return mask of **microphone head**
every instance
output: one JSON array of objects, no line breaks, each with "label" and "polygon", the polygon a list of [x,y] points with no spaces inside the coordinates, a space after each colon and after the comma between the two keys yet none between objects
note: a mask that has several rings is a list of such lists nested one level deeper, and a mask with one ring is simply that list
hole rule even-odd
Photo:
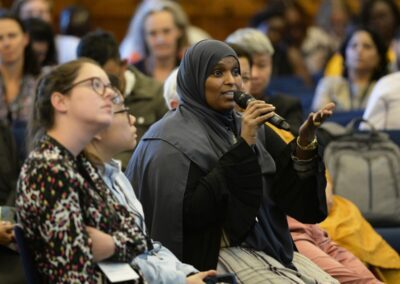
[{"label": "microphone head", "polygon": [[248,106],[247,105],[250,101],[255,99],[254,97],[248,94],[244,93],[240,91],[234,91],[234,100],[238,106],[244,109]]}]

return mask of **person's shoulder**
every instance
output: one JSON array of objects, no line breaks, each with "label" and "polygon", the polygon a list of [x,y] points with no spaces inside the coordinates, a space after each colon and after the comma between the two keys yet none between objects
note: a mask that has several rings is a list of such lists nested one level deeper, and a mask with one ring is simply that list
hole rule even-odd
[{"label": "person's shoulder", "polygon": [[340,88],[344,86],[348,86],[349,83],[347,79],[341,76],[327,76],[320,79],[317,85],[316,90],[317,93],[322,91],[325,90]]},{"label": "person's shoulder", "polygon": [[72,154],[67,152],[67,150],[55,144],[50,141],[45,140],[41,140],[29,154],[27,158],[24,163],[24,167],[35,171],[39,169],[42,171],[59,172],[68,169],[68,160],[72,159]]},{"label": "person's shoulder", "polygon": [[307,29],[307,33],[306,44],[312,44],[316,45],[317,44],[322,45],[320,44],[327,46],[327,45],[331,45],[333,42],[330,36],[322,29],[316,26],[311,26]]},{"label": "person's shoulder", "polygon": [[166,121],[162,118],[161,120],[152,125],[148,131],[144,135],[135,150],[131,158],[135,160],[140,160],[146,163],[150,162],[159,163],[166,161],[171,158],[175,160],[181,156],[182,152],[177,144],[177,139],[173,139],[171,133],[169,133],[171,128],[170,121]]},{"label": "person's shoulder", "polygon": [[133,92],[135,95],[146,96],[155,97],[160,96],[162,97],[163,86],[164,85],[153,78],[146,75],[139,70],[134,66],[130,65],[127,70],[129,72],[134,76],[135,80],[135,84],[133,88]]},{"label": "person's shoulder", "polygon": [[129,65],[127,70],[132,73],[135,77],[136,80],[151,82],[155,82],[159,85],[163,85],[162,84],[151,77],[145,74],[141,71],[134,65]]},{"label": "person's shoulder", "polygon": [[399,71],[392,73],[385,76],[378,80],[375,86],[376,87],[380,87],[387,86],[391,88],[397,88],[400,84],[400,71]]},{"label": "person's shoulder", "polygon": [[40,152],[33,150],[23,164],[19,177],[20,183],[20,188],[24,188],[24,191],[36,191],[43,187],[45,187],[50,184],[53,185],[57,180],[57,187],[62,180],[66,180],[68,174],[68,170],[62,160],[55,157],[59,156],[54,152],[50,153],[48,151],[44,152]]},{"label": "person's shoulder", "polygon": [[157,121],[153,124],[150,127],[143,136],[141,140],[152,140],[157,139],[164,140],[166,136],[167,137],[173,136],[173,130],[176,129],[177,122],[178,124],[180,120],[178,117],[177,119],[176,110],[169,110],[161,119]]},{"label": "person's shoulder", "polygon": [[368,105],[369,104],[375,104],[377,99],[384,97],[390,97],[394,99],[398,99],[398,90],[400,87],[400,72],[396,72],[391,74],[390,74],[383,77],[379,80],[376,83],[373,87],[373,88]]},{"label": "person's shoulder", "polygon": [[335,84],[339,84],[348,83],[348,80],[342,76],[326,76],[322,78],[321,79],[318,84],[330,84],[328,85]]}]

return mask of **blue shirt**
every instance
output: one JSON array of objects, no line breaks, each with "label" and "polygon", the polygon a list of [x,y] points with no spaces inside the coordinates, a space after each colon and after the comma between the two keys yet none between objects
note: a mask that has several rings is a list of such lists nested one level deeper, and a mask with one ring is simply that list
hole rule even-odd
[{"label": "blue shirt", "polygon": [[[178,260],[172,252],[157,242],[152,241],[154,246],[153,250],[141,254],[134,258],[133,262],[139,266],[143,274],[146,281],[150,283],[186,283],[186,279],[187,275],[199,272],[192,265],[185,264]],[[102,173],[102,177],[115,198],[123,205],[127,207],[135,216],[138,225],[144,233],[146,230],[144,219],[144,215],[142,206],[140,202],[137,198],[129,181],[121,170],[121,164],[117,160],[113,160],[109,163],[106,163]]]}]

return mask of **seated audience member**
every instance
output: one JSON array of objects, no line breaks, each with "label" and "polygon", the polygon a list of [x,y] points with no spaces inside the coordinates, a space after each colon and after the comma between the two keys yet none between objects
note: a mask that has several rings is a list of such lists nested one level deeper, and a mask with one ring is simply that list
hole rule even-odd
[{"label": "seated audience member", "polygon": [[51,15],[52,4],[50,0],[14,0],[11,8],[12,12],[22,20],[30,18],[39,18],[49,23],[53,22],[52,21],[52,13]]},{"label": "seated audience member", "polygon": [[[52,0],[17,0],[13,2],[12,9],[13,13],[22,20],[33,18],[39,18],[47,22],[51,25],[52,23]],[[55,40],[58,58],[57,60],[60,64],[76,59],[75,51],[77,46],[79,42],[79,38],[75,36],[59,34],[55,36]]]},{"label": "seated audience member", "polygon": [[[135,117],[129,114],[129,109],[122,104],[113,106],[114,117],[110,126],[96,135],[92,142],[86,148],[86,155],[98,169],[102,177],[108,188],[118,202],[130,210],[135,217],[138,226],[145,235],[146,233],[143,210],[139,200],[136,197],[132,187],[129,181],[121,170],[120,162],[111,158],[120,152],[133,149],[136,144],[136,136]],[[208,275],[213,275],[214,272],[199,273],[193,266],[182,263],[165,247],[158,243],[148,239],[148,243],[149,251],[137,256],[133,261],[140,267],[146,281],[153,284],[160,283],[203,283],[202,279]],[[186,277],[191,274],[194,276]]]},{"label": "seated audience member", "polygon": [[[168,109],[165,105],[162,93],[162,85],[153,79],[144,75],[134,67],[126,65],[126,61],[122,61],[119,54],[118,45],[115,39],[110,33],[103,31],[97,31],[88,34],[82,38],[77,50],[77,56],[91,58],[101,65],[107,73],[112,74],[118,77],[120,81],[120,88],[125,98],[125,103],[130,110],[130,113],[136,117],[136,121],[138,140],[140,140],[144,133],[148,130],[151,125],[162,117]],[[121,160],[124,170],[132,154],[131,150],[120,154],[117,158]]]},{"label": "seated audience member", "polygon": [[11,14],[4,10],[0,10],[0,40],[2,48],[0,50],[0,120],[11,125],[16,141],[19,161],[24,160],[26,155],[25,136],[26,124],[32,104],[36,79],[40,71],[36,58],[32,50],[28,35],[21,21]]},{"label": "seated audience member", "polygon": [[0,218],[0,264],[1,262],[0,271],[0,278],[1,283],[14,284],[22,284],[27,283],[22,270],[21,261],[18,253],[8,248],[9,245],[15,242],[14,240],[13,229],[14,225],[10,222],[3,221],[2,222]]},{"label": "seated audience member", "polygon": [[314,81],[310,81],[313,79],[318,79],[322,74],[325,66],[329,58],[334,51],[333,47],[334,43],[332,39],[319,27],[309,24],[308,17],[302,6],[293,0],[292,3],[285,7],[284,16],[285,14],[286,26],[285,39],[288,45],[288,51],[293,65],[301,72],[307,74],[308,78],[303,74],[303,79],[310,85],[314,85]]},{"label": "seated audience member", "polygon": [[93,60],[81,59],[58,66],[40,79],[37,87],[33,113],[29,130],[32,144],[32,149],[21,170],[18,182],[16,204],[18,219],[23,228],[28,245],[33,254],[36,267],[44,283],[99,283],[101,275],[96,263],[103,260],[122,262],[130,262],[133,258],[147,249],[146,239],[136,224],[134,216],[126,208],[115,201],[96,169],[81,152],[98,132],[110,125],[113,117],[112,104],[120,100],[119,91],[112,87],[106,74]]},{"label": "seated audience member", "polygon": [[39,71],[35,56],[32,50],[28,35],[21,21],[17,18],[4,10],[0,10],[0,36],[2,43],[2,47],[0,51],[0,102],[0,120],[11,123],[15,121],[21,121],[26,122],[28,119],[30,108],[33,100],[34,88]]},{"label": "seated audience member", "polygon": [[292,133],[297,134],[303,121],[303,110],[299,99],[297,98],[282,94],[271,94],[267,89],[269,83],[271,78],[272,67],[272,58],[274,53],[274,49],[269,40],[264,34],[254,29],[248,28],[244,28],[236,31],[227,37],[226,42],[243,46],[252,56],[253,64],[251,74],[251,89],[250,94],[259,100],[263,100],[269,104],[271,104],[276,108],[275,112],[286,119],[289,124],[290,124]]},{"label": "seated audience member", "polygon": [[52,28],[50,24],[38,18],[31,18],[23,21],[23,22],[31,41],[32,48],[35,54],[39,65],[41,69],[46,68],[53,66],[58,64],[57,59],[57,53],[55,44],[54,35]]},{"label": "seated audience member", "polygon": [[329,206],[329,212],[328,216],[320,225],[328,234],[332,240],[352,253],[368,266],[371,271],[382,281],[389,284],[395,284],[400,283],[400,256],[374,229],[365,219],[357,207],[350,201],[332,193],[332,182],[328,175],[327,182],[327,198]]},{"label": "seated audience member", "polygon": [[[149,2],[166,2],[163,0],[155,0],[151,1],[146,1],[137,8],[134,15],[131,19],[128,30],[120,46],[121,57],[125,59],[129,59],[129,62],[136,62],[140,60],[145,56],[146,52],[144,49],[144,37],[139,37],[138,35],[143,33],[144,18],[147,16],[149,10],[153,9],[156,11],[156,7],[160,7],[160,4],[148,3]],[[211,38],[211,36],[204,30],[196,26],[190,25],[189,21],[182,7],[176,5],[176,2],[171,4],[169,0],[165,5],[170,6],[171,10],[174,15],[177,24],[182,30],[186,30],[187,41],[188,41],[187,45],[190,46],[201,40]],[[179,61],[182,55],[183,54],[179,54]]]},{"label": "seated audience member", "polygon": [[[388,48],[386,55],[387,61],[386,61],[388,70],[391,72],[395,70],[395,62],[398,60],[393,47],[393,41],[398,31],[398,28],[400,24],[400,13],[396,1],[392,0],[368,0],[366,1],[362,1],[360,16],[360,24],[369,28],[379,34],[381,38],[382,44]],[[343,56],[337,53],[330,59],[326,67],[325,74],[327,76],[340,76],[343,72],[344,63]]]},{"label": "seated audience member", "polygon": [[251,26],[261,31],[270,39],[275,50],[273,58],[273,76],[295,76],[301,78],[305,84],[311,86],[314,84],[312,76],[317,77],[322,71],[326,62],[332,51],[332,45],[329,36],[321,29],[317,27],[309,25],[307,21],[307,16],[300,4],[294,3],[288,3],[284,4],[276,1],[254,17],[251,22]]},{"label": "seated audience member", "polygon": [[0,282],[10,284],[19,284],[26,283],[22,270],[20,258],[18,253],[8,247],[10,244],[14,245],[13,226],[12,222],[10,222],[14,214],[9,214],[13,211],[15,204],[15,194],[16,186],[19,170],[19,166],[15,143],[12,132],[9,126],[1,122],[0,123],[0,264]]},{"label": "seated audience member", "polygon": [[331,115],[333,104],[310,116],[301,128],[298,143],[287,145],[268,127],[257,127],[273,115],[274,107],[260,100],[251,101],[242,118],[234,113],[233,91],[241,90],[242,83],[239,62],[234,51],[222,41],[204,40],[189,48],[180,65],[177,77],[177,90],[182,102],[175,111],[170,111],[146,133],[131,159],[126,172],[143,205],[150,235],[164,244],[181,260],[203,270],[216,268],[220,272],[234,272],[241,283],[260,283],[289,281],[303,283],[315,283],[316,279],[325,283],[338,283],[306,258],[295,252],[286,221],[286,214],[292,215],[305,222],[313,223],[323,220],[326,213],[325,178],[320,169],[324,167],[317,153],[317,145],[313,142],[317,125]]},{"label": "seated audience member", "polygon": [[86,8],[82,6],[78,5],[70,5],[62,10],[60,14],[59,26],[61,34],[65,35],[74,36],[80,38],[90,32],[92,28],[91,23],[91,18],[90,11]]},{"label": "seated audience member", "polygon": [[[400,130],[400,121],[399,117],[400,109],[400,95],[398,91],[400,88],[400,72],[395,72],[397,73],[390,74],[380,79],[375,86],[372,92],[364,113],[363,118],[369,121],[376,129],[383,130]],[[359,128],[365,129],[369,129],[365,124],[361,124]]]},{"label": "seated audience member", "polygon": [[167,78],[164,83],[163,90],[163,94],[165,102],[169,110],[173,110],[177,108],[180,102],[180,99],[178,93],[177,95],[176,86],[176,82],[177,78],[178,68],[176,68]]},{"label": "seated audience member", "polygon": [[132,20],[134,24],[132,27],[133,37],[128,37],[131,42],[122,44],[133,44],[134,52],[136,51],[138,59],[132,61],[136,68],[145,74],[152,77],[162,83],[168,76],[179,64],[182,53],[188,45],[188,34],[187,36],[188,20],[185,13],[178,3],[168,0],[151,0],[143,2],[136,11],[134,18]]},{"label": "seated audience member", "polygon": [[342,76],[334,76],[321,79],[316,89],[312,105],[312,110],[317,110],[322,106],[329,102],[335,102],[338,111],[346,111],[364,109],[366,106],[372,90],[377,80],[387,73],[387,69],[386,48],[378,34],[369,28],[363,27],[358,27],[351,32],[347,37],[341,48],[341,53],[344,59],[345,68]]},{"label": "seated audience member", "polygon": [[284,36],[286,28],[286,23],[284,13],[284,7],[280,3],[276,3],[269,6],[264,10],[255,15],[251,21],[250,26],[258,30],[268,38],[272,47],[273,53],[270,54],[272,67],[271,74],[274,76],[278,76],[297,75],[301,77],[297,70],[295,68],[290,61],[287,44],[284,40]]},{"label": "seated audience member", "polygon": [[[345,0],[323,0],[317,12],[315,18],[316,24],[326,32],[331,39],[332,50],[336,51],[340,49],[340,44],[344,41],[347,31],[352,24],[353,12],[351,11],[349,3]],[[337,74],[340,75],[340,72]]]},{"label": "seated audience member", "polygon": [[[349,251],[334,244],[320,228],[315,224],[304,224],[288,216],[288,222],[291,235],[299,252],[308,258],[333,277],[343,283],[380,283],[366,267],[353,255]],[[251,72],[251,67],[252,63],[250,54],[244,49],[237,45],[231,44],[238,57],[240,64],[241,74],[243,79],[242,90],[248,94],[251,87],[251,81],[249,75]],[[273,129],[286,143],[290,143],[295,138],[290,132],[277,128],[267,122],[267,125]],[[241,108],[239,111],[243,111]]]},{"label": "seated audience member", "polygon": [[362,3],[360,14],[360,23],[374,30],[382,37],[384,44],[389,48],[392,44],[399,27],[400,23],[400,12],[398,6],[395,1],[391,0],[367,0]]},{"label": "seated audience member", "polygon": [[320,228],[317,224],[304,224],[292,218],[288,217],[288,223],[294,243],[299,252],[308,258],[333,277],[342,283],[358,283],[362,284],[371,283],[381,283],[363,263],[349,251],[333,242],[325,231]]}]

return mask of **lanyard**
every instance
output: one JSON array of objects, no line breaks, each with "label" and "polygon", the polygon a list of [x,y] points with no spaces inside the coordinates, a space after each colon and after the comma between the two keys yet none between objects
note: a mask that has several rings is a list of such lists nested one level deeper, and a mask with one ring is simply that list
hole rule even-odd
[{"label": "lanyard", "polygon": [[[363,90],[360,96],[358,98],[356,95],[353,91],[352,84],[350,80],[349,79],[349,84],[350,102],[350,109],[353,110],[357,109],[361,109],[362,104],[367,96],[368,93],[371,86],[372,82],[369,82],[368,84]],[[358,99],[358,105],[355,105],[355,101],[354,101],[357,97]]]}]

